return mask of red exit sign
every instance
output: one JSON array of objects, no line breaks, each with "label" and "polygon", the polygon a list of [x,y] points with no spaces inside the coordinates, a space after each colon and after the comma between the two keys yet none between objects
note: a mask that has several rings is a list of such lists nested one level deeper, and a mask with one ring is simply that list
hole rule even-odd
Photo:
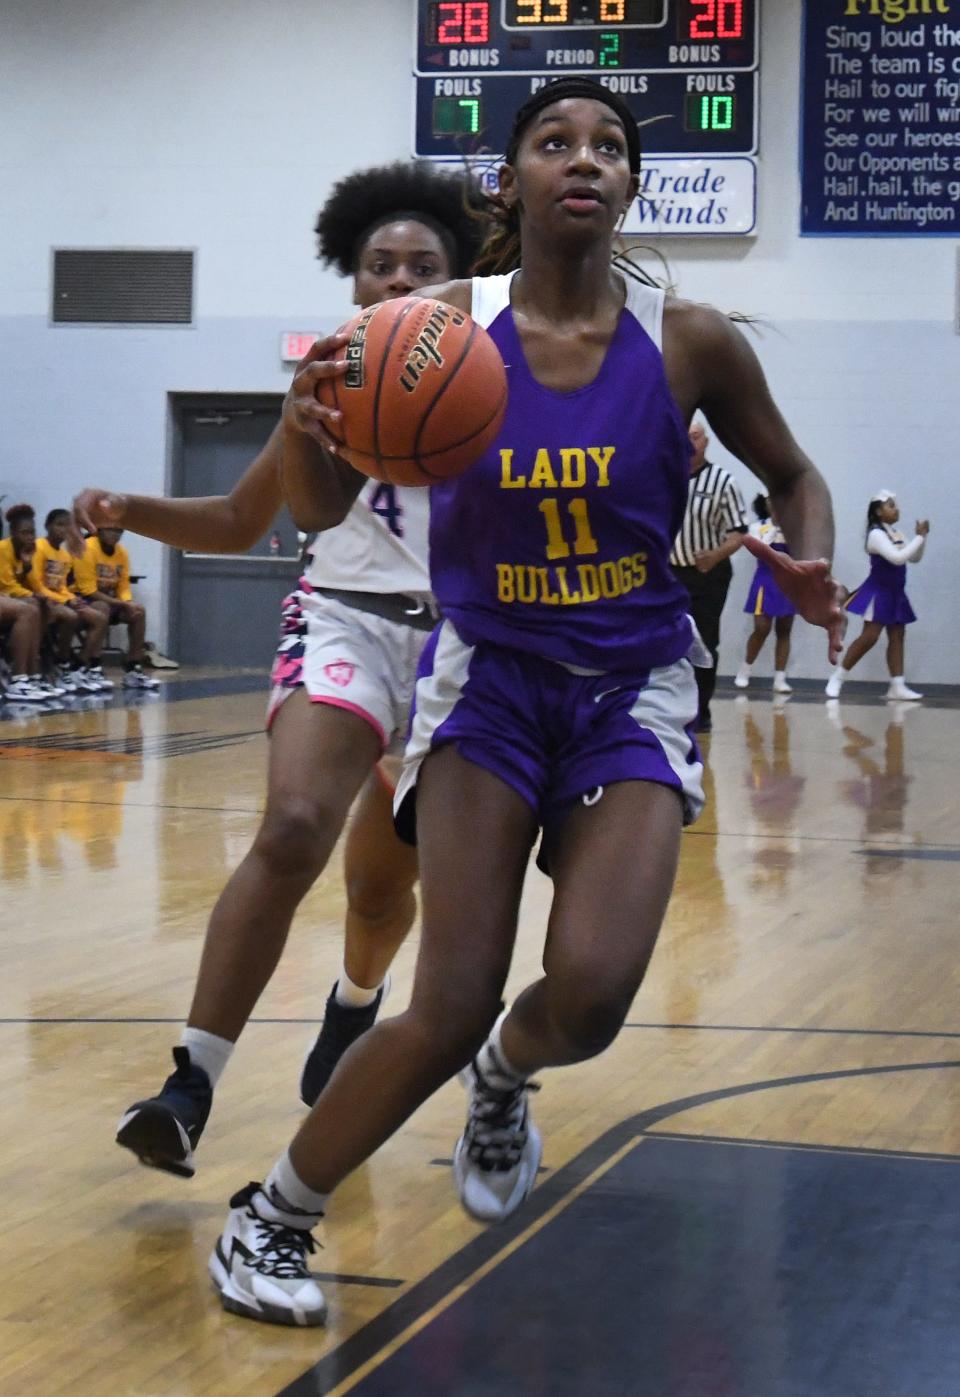
[{"label": "red exit sign", "polygon": [[284,363],[297,362],[304,357],[314,343],[320,336],[320,332],[283,332],[281,336],[281,358]]}]

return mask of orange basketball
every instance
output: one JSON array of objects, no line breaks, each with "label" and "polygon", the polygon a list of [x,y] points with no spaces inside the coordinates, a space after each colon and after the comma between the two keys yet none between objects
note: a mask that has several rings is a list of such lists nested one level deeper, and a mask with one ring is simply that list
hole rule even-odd
[{"label": "orange basketball", "polygon": [[495,439],[503,420],[507,398],[506,372],[499,352],[488,334],[467,313],[432,299],[404,297],[370,306],[342,328],[350,342],[336,353],[350,364],[344,377],[320,381],[318,399],[344,415],[336,431],[325,429],[340,441],[339,453],[360,472],[390,484],[410,486],[430,485],[463,473]]}]

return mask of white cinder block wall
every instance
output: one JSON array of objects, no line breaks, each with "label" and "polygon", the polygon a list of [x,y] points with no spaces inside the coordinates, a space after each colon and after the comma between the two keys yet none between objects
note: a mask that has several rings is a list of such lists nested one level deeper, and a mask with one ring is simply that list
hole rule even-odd
[{"label": "white cinder block wall", "polygon": [[[141,0],[135,5],[114,0],[7,0],[0,19],[0,493],[31,500],[41,515],[88,482],[151,493],[164,490],[168,472],[167,394],[172,391],[282,391],[287,381],[277,355],[281,329],[332,327],[349,308],[349,288],[315,262],[311,223],[332,181],[352,169],[410,153],[413,0],[289,0],[277,7],[246,0]],[[910,574],[911,592],[921,620],[908,637],[909,676],[919,681],[960,682],[960,652],[952,626],[958,570],[957,404],[960,399],[960,339],[952,330],[956,244],[947,239],[802,239],[798,236],[799,2],[764,0],[760,233],[754,240],[663,241],[680,293],[760,317],[756,345],[795,434],[831,478],[838,513],[838,574],[852,585],[866,570],[862,539],[866,500],[877,485],[902,493],[906,523],[927,514],[934,525],[926,559]],[[197,319],[194,328],[118,329],[49,326],[51,249],[55,247],[187,247],[197,249]],[[741,556],[726,620],[721,669],[732,670],[749,623],[739,613],[752,565]],[[165,603],[163,549],[131,539],[137,568],[150,574],[144,597],[156,616]],[[799,627],[794,672],[815,677],[826,669],[821,639]],[[881,677],[882,657],[877,653],[861,666],[862,677]],[[753,479],[740,467],[744,492],[754,493]]]}]

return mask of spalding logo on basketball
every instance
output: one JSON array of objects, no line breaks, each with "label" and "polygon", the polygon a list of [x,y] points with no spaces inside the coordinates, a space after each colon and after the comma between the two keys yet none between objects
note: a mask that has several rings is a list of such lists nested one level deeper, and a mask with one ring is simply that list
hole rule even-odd
[{"label": "spalding logo on basketball", "polygon": [[321,402],[342,412],[338,451],[351,465],[368,476],[396,485],[428,485],[461,474],[488,448],[501,428],[507,401],[507,375],[500,355],[489,335],[467,313],[432,299],[405,297],[370,306],[342,328],[351,338],[341,353],[349,367],[341,378],[321,381],[317,392]]}]

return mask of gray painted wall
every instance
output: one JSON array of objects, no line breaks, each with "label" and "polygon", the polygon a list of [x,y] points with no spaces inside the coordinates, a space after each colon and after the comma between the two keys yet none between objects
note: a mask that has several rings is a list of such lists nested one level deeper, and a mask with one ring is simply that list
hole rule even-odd
[{"label": "gray painted wall", "polygon": [[[280,330],[332,328],[349,310],[349,288],[315,262],[311,223],[333,179],[356,167],[408,154],[411,123],[412,0],[288,0],[279,8],[245,0],[140,0],[136,7],[116,0],[7,0],[0,17],[0,493],[31,499],[41,514],[88,482],[143,492],[163,492],[169,475],[168,393],[284,391],[288,376],[277,356]],[[760,236],[747,242],[671,240],[662,244],[682,294],[763,317],[757,348],[795,433],[832,480],[839,524],[838,573],[851,584],[866,570],[861,545],[866,499],[878,485],[902,491],[905,521],[929,514],[934,526],[926,558],[909,576],[920,622],[909,635],[908,676],[919,681],[960,681],[960,649],[953,638],[954,594],[958,586],[954,415],[960,382],[960,339],[952,331],[956,245],[944,239],[799,239],[797,174],[799,5],[796,0],[764,0]],[[91,329],[48,325],[51,248],[58,246],[172,246],[197,248],[196,326],[189,329]],[[130,539],[135,568],[150,575],[141,593],[155,617],[164,615],[164,549]],[[752,565],[740,557],[726,625],[722,669],[735,666],[747,623],[738,615]],[[822,643],[799,628],[795,672],[817,676],[825,670]],[[863,677],[880,677],[883,658],[874,653],[861,667]],[[753,494],[753,480],[740,467],[745,493]]]}]

